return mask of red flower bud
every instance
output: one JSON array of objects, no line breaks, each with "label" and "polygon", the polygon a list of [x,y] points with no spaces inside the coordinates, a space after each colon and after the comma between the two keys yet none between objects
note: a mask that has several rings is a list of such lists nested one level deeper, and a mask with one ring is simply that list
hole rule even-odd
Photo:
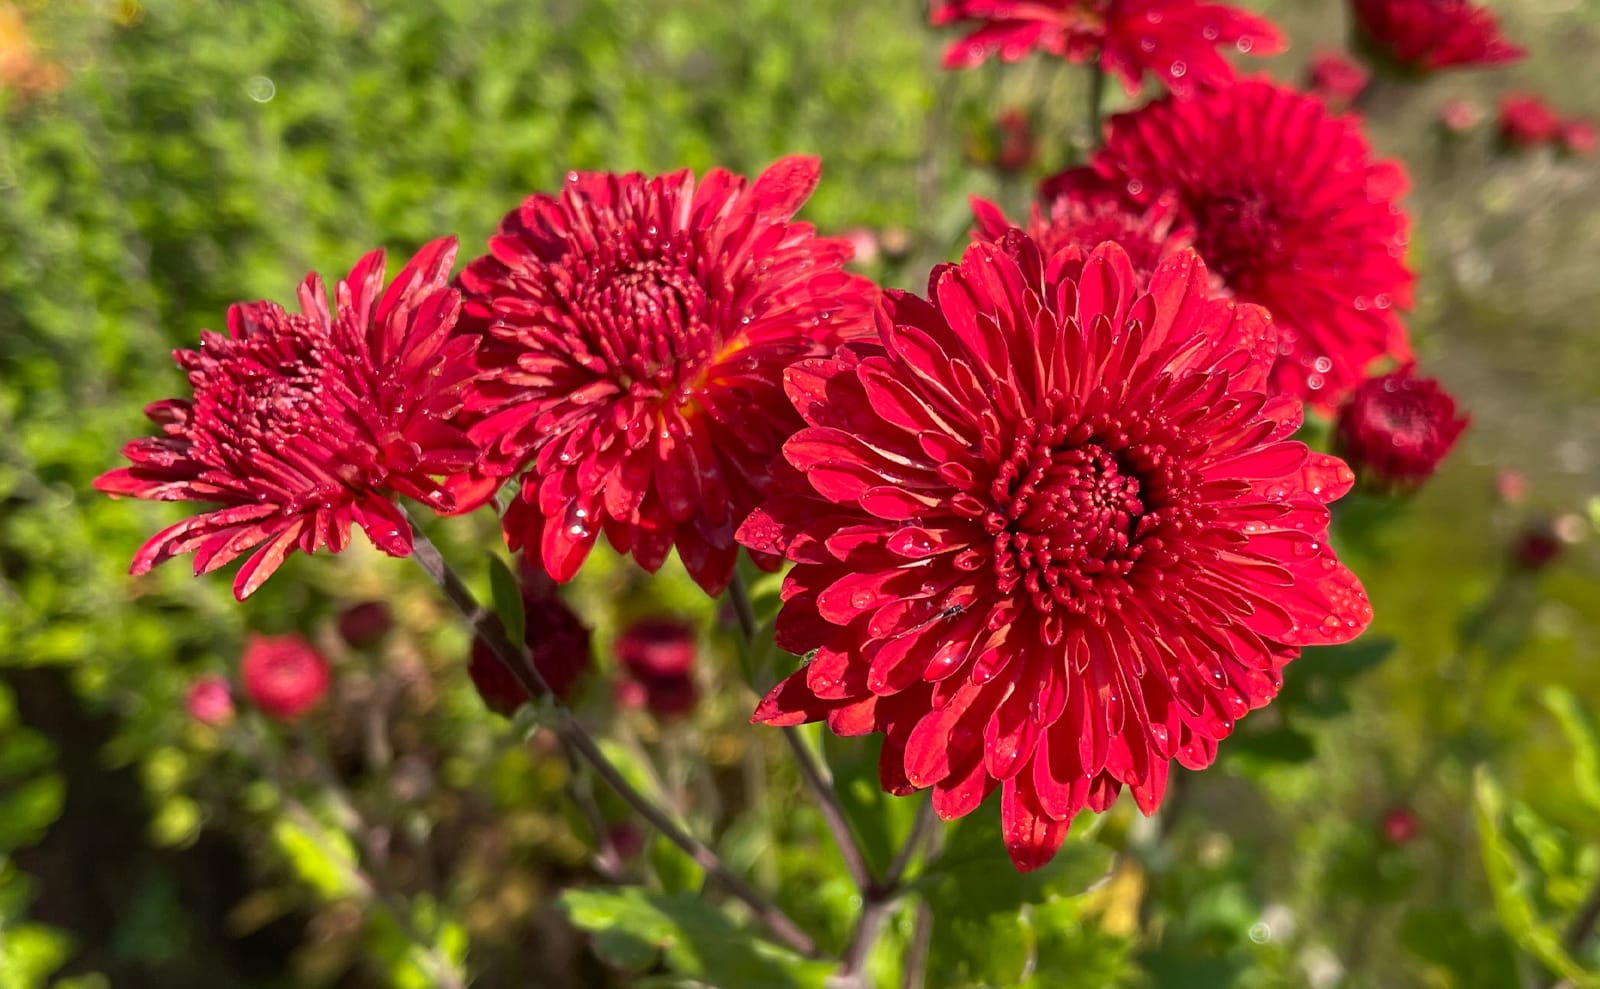
[{"label": "red flower bud", "polygon": [[242,662],[242,670],[245,693],[262,713],[275,720],[290,721],[297,719],[316,705],[327,693],[330,683],[330,667],[328,661],[304,638],[296,634],[279,636],[252,635],[248,642]]},{"label": "red flower bud", "polygon": [[[558,595],[554,583],[536,562],[525,556],[520,569],[525,626],[525,641],[537,670],[559,699],[568,700],[592,663],[590,632],[579,617]],[[505,666],[482,639],[475,639],[467,671],[484,702],[494,712],[509,717],[532,696]]]},{"label": "red flower bud", "polygon": [[186,698],[186,709],[190,717],[201,724],[214,727],[225,724],[233,719],[235,712],[230,686],[227,680],[220,676],[211,675],[200,678],[191,685]]},{"label": "red flower bud", "polygon": [[1482,121],[1484,114],[1483,108],[1470,99],[1451,99],[1441,107],[1439,113],[1439,124],[1448,132],[1454,134],[1463,134],[1473,129]]},{"label": "red flower bud", "polygon": [[1384,815],[1381,826],[1384,839],[1392,845],[1399,846],[1409,844],[1421,835],[1421,821],[1409,807],[1397,806],[1388,810]]},{"label": "red flower bud", "polygon": [[392,627],[392,619],[388,607],[381,601],[368,601],[349,606],[340,613],[337,620],[337,629],[342,639],[353,648],[362,649],[375,645],[385,637]]},{"label": "red flower bud", "polygon": [[1407,365],[1394,372],[1370,378],[1360,385],[1339,412],[1334,440],[1338,450],[1365,483],[1377,488],[1414,487],[1431,476],[1469,422],[1469,416],[1456,417],[1457,408],[1454,399],[1433,379],[1415,377],[1413,366]]},{"label": "red flower bud", "polygon": [[1594,154],[1597,146],[1597,130],[1594,121],[1582,118],[1569,120],[1562,125],[1560,138],[1564,150],[1570,154],[1582,157],[1588,157]]},{"label": "red flower bud", "polygon": [[1510,147],[1526,149],[1536,147],[1556,140],[1561,133],[1562,125],[1556,114],[1544,100],[1537,96],[1525,93],[1507,95],[1500,104],[1499,127],[1502,140]]},{"label": "red flower bud", "polygon": [[696,645],[693,631],[686,624],[668,619],[647,619],[633,623],[619,637],[616,644],[618,658],[629,673],[641,680],[686,676],[692,673],[696,659]]},{"label": "red flower bud", "polygon": [[1324,51],[1313,58],[1308,69],[1307,89],[1324,100],[1332,109],[1341,110],[1350,107],[1365,90],[1371,78],[1370,71],[1341,52],[1335,51]]},{"label": "red flower bud", "polygon": [[1529,526],[1517,535],[1512,548],[1513,563],[1521,569],[1531,572],[1536,572],[1545,569],[1561,555],[1565,545],[1550,523]]}]

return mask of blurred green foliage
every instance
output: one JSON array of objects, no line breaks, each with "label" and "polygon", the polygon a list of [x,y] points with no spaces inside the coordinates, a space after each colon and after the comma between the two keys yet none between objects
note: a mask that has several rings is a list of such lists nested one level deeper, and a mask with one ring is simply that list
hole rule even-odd
[{"label": "blurred green foliage", "polygon": [[[594,828],[567,797],[593,782],[571,774],[532,712],[507,725],[486,715],[460,670],[467,643],[409,568],[367,551],[292,563],[246,606],[230,601],[226,579],[192,581],[177,562],[136,580],[124,568],[142,539],[178,515],[170,506],[109,502],[89,487],[141,425],[139,407],[182,388],[169,357],[242,298],[285,298],[309,268],[336,277],[373,245],[401,252],[451,232],[474,254],[505,210],[574,169],[760,168],[783,153],[821,153],[825,177],[803,216],[830,232],[865,227],[882,248],[869,273],[914,288],[966,238],[969,193],[994,197],[1020,216],[1030,181],[1083,155],[1083,73],[1039,62],[943,75],[921,1],[375,0],[35,0],[17,5],[39,57],[60,67],[58,91],[0,93],[0,989],[120,985],[528,985],[820,985],[828,969],[760,941],[680,854],[656,840],[623,868],[638,886],[592,886]],[[1592,548],[1579,547],[1541,576],[1508,568],[1508,547],[1533,513],[1572,513],[1600,475],[1594,337],[1600,229],[1593,164],[1495,157],[1485,134],[1448,144],[1427,123],[1443,98],[1541,86],[1566,112],[1595,111],[1600,8],[1558,0],[1499,6],[1537,57],[1516,70],[1384,90],[1369,111],[1375,143],[1412,167],[1420,346],[1477,417],[1454,463],[1413,501],[1374,512],[1340,505],[1346,555],[1370,587],[1379,620],[1362,645],[1311,654],[1291,668],[1281,702],[1247,720],[1212,771],[1180,777],[1161,819],[1140,820],[1127,803],[1074,837],[1055,867],[1026,878],[1009,871],[991,813],[949,827],[943,860],[913,866],[914,897],[891,916],[867,971],[890,986],[919,934],[918,901],[934,908],[929,985],[1493,989],[1594,984],[1600,949],[1565,930],[1600,873],[1594,714],[1600,702],[1600,590]],[[655,582],[598,553],[570,595],[595,628],[600,669],[580,707],[633,781],[670,805],[834,953],[846,945],[860,900],[776,741],[744,724],[755,695],[795,662],[772,647],[736,657],[717,610],[674,568]],[[336,660],[337,689],[312,722],[284,731],[248,713],[221,730],[191,723],[182,699],[199,673],[232,672],[245,629],[307,633]],[[654,614],[681,615],[703,633],[702,702],[692,724],[663,722],[610,704],[610,643],[627,620]],[[870,866],[881,872],[910,829],[917,805],[877,791],[873,745],[829,738],[821,747]],[[129,837],[144,869],[106,851],[118,897],[105,910],[60,867],[82,820]],[[471,518],[429,528],[485,600],[515,601],[482,550],[496,542],[492,521]],[[1000,107],[1024,106],[1041,140],[1026,174],[1002,176],[975,162]],[[1338,3],[1278,0],[1297,52],[1270,70],[1284,76],[1343,36]],[[389,601],[398,629],[376,650],[342,647],[330,629],[337,609],[364,598]],[[91,795],[118,771],[143,795],[102,820]],[[1529,505],[1496,503],[1490,477],[1502,465],[1528,473]],[[1421,833],[1406,844],[1385,839],[1380,821],[1395,806],[1416,814]],[[53,683],[109,735],[80,731],[44,694]],[[623,820],[623,807],[596,792],[601,825]],[[757,605],[771,612],[773,585],[756,585]]]}]

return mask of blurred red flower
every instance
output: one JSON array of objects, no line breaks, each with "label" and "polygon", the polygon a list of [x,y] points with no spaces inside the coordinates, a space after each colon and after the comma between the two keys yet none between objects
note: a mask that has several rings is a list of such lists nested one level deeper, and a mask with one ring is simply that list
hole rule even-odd
[{"label": "blurred red flower", "polygon": [[[593,664],[590,629],[560,596],[555,583],[542,569],[536,560],[524,555],[520,568],[522,608],[524,612],[525,642],[535,667],[559,700],[568,701]],[[482,638],[474,638],[467,672],[480,696],[491,711],[508,717],[533,697]]]},{"label": "blurred red flower", "polygon": [[1409,183],[1399,163],[1375,160],[1356,117],[1331,115],[1320,100],[1265,80],[1253,79],[1185,101],[1165,99],[1111,119],[1107,143],[1088,164],[1045,181],[1041,191],[1045,202],[1075,190],[1102,189],[1143,205],[1174,198],[1182,220],[1193,226],[1195,249],[1238,300],[1263,305],[1278,323],[1279,358],[1273,373],[1274,388],[1331,409],[1364,377],[1366,367],[1381,355],[1408,360],[1411,346],[1397,309],[1411,305],[1413,276],[1404,263],[1409,220],[1397,202]]},{"label": "blurred red flower", "polygon": [[798,421],[782,396],[778,372],[794,359],[828,353],[839,341],[868,331],[878,292],[870,281],[841,271],[852,254],[849,240],[817,237],[811,226],[790,219],[816,185],[820,167],[815,158],[791,157],[777,162],[753,182],[718,168],[698,183],[688,170],[650,179],[640,174],[570,173],[560,196],[535,194],[504,219],[487,255],[471,263],[459,278],[467,297],[465,321],[485,337],[480,358],[485,372],[468,402],[488,461],[477,495],[526,467],[518,498],[503,520],[509,545],[535,553],[559,582],[573,577],[601,530],[613,546],[653,573],[675,545],[693,579],[713,594],[729,581],[737,552],[732,533],[768,484],[768,464]]},{"label": "blurred red flower", "polygon": [[1001,113],[996,122],[1000,137],[999,147],[994,158],[994,167],[1002,172],[1011,173],[1023,170],[1031,164],[1035,151],[1035,143],[1031,123],[1025,114],[1013,107]]},{"label": "blurred red flower", "polygon": [[[1064,273],[1074,277],[1093,248],[1106,241],[1115,242],[1129,257],[1142,286],[1154,272],[1160,261],[1171,253],[1193,245],[1193,227],[1179,222],[1176,202],[1170,197],[1146,205],[1130,204],[1125,197],[1099,188],[1068,189],[1050,201],[1048,216],[1035,204],[1024,229],[1050,263],[1068,266]],[[1014,226],[994,203],[975,196],[970,199],[976,222],[974,239],[1000,242]]]},{"label": "blurred red flower", "polygon": [[931,9],[930,21],[935,27],[963,21],[973,25],[973,30],[947,48],[943,62],[946,69],[969,68],[996,54],[1005,62],[1018,61],[1036,49],[1078,63],[1097,62],[1105,72],[1119,79],[1130,96],[1138,92],[1144,73],[1155,74],[1174,94],[1187,95],[1202,87],[1225,86],[1233,81],[1235,72],[1216,47],[1230,44],[1236,51],[1268,56],[1282,51],[1286,43],[1268,20],[1223,3],[1179,0],[936,0]]},{"label": "blurred red flower", "polygon": [[252,635],[248,641],[242,661],[242,676],[245,693],[261,712],[273,720],[292,721],[309,711],[326,695],[330,684],[330,667],[327,661],[312,645],[299,635],[290,634],[281,636]]},{"label": "blurred red flower", "polygon": [[1597,146],[1597,130],[1594,121],[1581,118],[1573,118],[1562,125],[1560,137],[1564,149],[1571,154],[1586,157],[1593,155]]},{"label": "blurred red flower", "polygon": [[1430,478],[1470,421],[1468,416],[1457,417],[1456,401],[1433,379],[1417,377],[1411,364],[1368,380],[1356,389],[1339,412],[1335,429],[1335,445],[1363,482],[1379,488],[1411,488]]},{"label": "blurred red flower", "polygon": [[1397,806],[1386,811],[1381,822],[1382,833],[1387,842],[1396,846],[1402,846],[1410,843],[1421,835],[1421,821],[1409,807]]},{"label": "blurred red flower", "polygon": [[1518,148],[1532,148],[1556,141],[1562,134],[1562,122],[1551,106],[1539,96],[1527,93],[1513,93],[1504,97],[1500,103],[1498,124],[1501,138],[1507,145]]},{"label": "blurred red flower", "polygon": [[683,623],[667,619],[648,619],[635,622],[626,628],[617,640],[616,651],[625,677],[619,685],[618,698],[625,706],[648,709],[658,716],[680,716],[692,710],[698,697],[693,675],[697,658],[697,647],[693,629]]},{"label": "blurred red flower", "polygon": [[1371,621],[1367,595],[1327,545],[1328,503],[1354,481],[1345,464],[1288,439],[1302,423],[1298,400],[1265,394],[1276,345],[1271,321],[1259,308],[1209,297],[1207,274],[1192,250],[1165,259],[1144,292],[1125,252],[1109,243],[1091,253],[1077,279],[1052,274],[1034,242],[1014,231],[1000,244],[972,244],[961,262],[934,270],[929,300],[891,291],[877,342],[846,345],[835,358],[800,361],[786,372],[788,393],[808,425],[785,444],[782,492],[752,513],[738,533],[745,546],[791,558],[775,635],[781,647],[813,659],[766,695],[753,720],[783,726],[824,719],[843,736],[882,731],[881,784],[895,794],[932,786],[934,807],[946,820],[967,814],[999,788],[1007,849],[1020,869],[1048,862],[1079,810],[1105,811],[1125,784],[1146,814],[1160,805],[1172,758],[1194,770],[1210,764],[1237,720],[1278,693],[1282,667],[1308,645],[1348,641]]},{"label": "blurred red flower", "polygon": [[200,678],[191,685],[186,697],[186,710],[190,717],[199,723],[215,727],[231,721],[235,713],[231,688],[227,680],[220,676],[213,675]]},{"label": "blurred red flower", "polygon": [[1532,572],[1540,571],[1551,565],[1562,553],[1564,544],[1551,521],[1546,520],[1525,526],[1517,535],[1513,543],[1511,558],[1515,567]]},{"label": "blurred red flower", "polygon": [[272,302],[239,303],[228,310],[228,335],[205,332],[199,349],[175,353],[193,388],[193,400],[173,399],[150,404],[146,414],[161,427],[161,436],[135,440],[122,451],[134,466],[109,471],[94,483],[103,492],[155,500],[212,502],[222,507],[181,521],[152,537],[135,555],[131,570],[138,575],[174,556],[194,551],[196,573],[207,573],[256,548],[235,579],[234,593],[241,600],[255,591],[292,551],[343,550],[355,524],[386,554],[406,557],[412,546],[411,528],[392,498],[407,495],[441,512],[458,508],[440,478],[470,468],[478,455],[463,431],[452,425],[464,383],[472,376],[473,339],[452,336],[460,299],[447,283],[456,243],[444,238],[424,247],[384,290],[384,252],[370,252],[339,284],[331,310],[320,277],[310,274],[299,288],[300,312],[289,312]]},{"label": "blurred red flower", "polygon": [[1502,35],[1493,11],[1465,0],[1350,0],[1350,7],[1358,34],[1363,43],[1381,57],[1412,72],[1427,73],[1451,67],[1495,66],[1517,61],[1527,53]]},{"label": "blurred red flower", "polygon": [[1457,98],[1449,100],[1441,106],[1439,113],[1439,121],[1446,131],[1456,134],[1464,133],[1473,129],[1482,121],[1484,114],[1483,107],[1468,99]]},{"label": "blurred red flower", "polygon": [[1342,52],[1334,51],[1324,51],[1313,57],[1308,70],[1307,88],[1313,94],[1324,100],[1331,109],[1344,110],[1352,106],[1365,90],[1370,81],[1370,74],[1366,68]]},{"label": "blurred red flower", "polygon": [[359,649],[375,645],[387,635],[392,626],[392,618],[388,606],[380,601],[367,601],[348,606],[340,612],[337,619],[337,629],[341,638],[351,647]]}]

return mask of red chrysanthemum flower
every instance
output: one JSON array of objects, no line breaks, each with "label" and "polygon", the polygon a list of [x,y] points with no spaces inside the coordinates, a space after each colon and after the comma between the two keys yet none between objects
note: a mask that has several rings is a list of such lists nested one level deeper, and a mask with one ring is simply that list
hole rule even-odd
[{"label": "red chrysanthemum flower", "polygon": [[1505,144],[1517,148],[1533,148],[1556,141],[1562,132],[1562,122],[1552,107],[1539,96],[1528,93],[1513,93],[1504,97],[1500,103],[1498,124],[1500,137]]},{"label": "red chrysanthemum flower", "polygon": [[245,693],[262,713],[275,720],[292,721],[309,711],[326,695],[330,684],[330,665],[312,645],[299,635],[290,634],[281,636],[254,635],[249,639],[242,662],[242,676]]},{"label": "red chrysanthemum flower", "polygon": [[1417,377],[1411,364],[1396,371],[1371,378],[1358,387],[1338,413],[1335,432],[1335,446],[1365,484],[1378,488],[1413,488],[1432,476],[1470,421],[1468,416],[1457,416],[1457,402],[1433,379]]},{"label": "red chrysanthemum flower", "polygon": [[753,720],[785,725],[824,719],[840,735],[882,732],[881,783],[894,794],[932,786],[934,807],[946,820],[968,813],[998,787],[1008,850],[1020,869],[1038,867],[1053,855],[1080,809],[1106,810],[1124,785],[1148,814],[1161,802],[1172,758],[1195,770],[1209,764],[1237,720],[1278,693],[1281,669],[1303,646],[1347,641],[1364,629],[1372,614],[1362,587],[1327,546],[1328,502],[1347,491],[1354,477],[1343,463],[1288,439],[1302,422],[1299,401],[1265,393],[1275,345],[1270,318],[1259,308],[1209,296],[1206,271],[1192,250],[1165,259],[1144,292],[1125,253],[1108,243],[1091,254],[1077,279],[1053,277],[1033,242],[1014,231],[1002,245],[979,243],[931,276],[929,301],[893,292],[880,323],[881,344],[848,344],[835,358],[801,361],[786,372],[787,391],[808,425],[784,445],[783,492],[758,508],[739,530],[741,543],[793,559],[775,632],[780,646],[813,659],[767,694]]},{"label": "red chrysanthemum flower", "polygon": [[[1064,266],[1063,274],[1074,278],[1091,251],[1103,242],[1114,242],[1128,255],[1142,286],[1146,283],[1164,257],[1193,245],[1193,227],[1180,222],[1175,200],[1170,197],[1144,205],[1130,204],[1125,197],[1102,188],[1067,189],[1050,202],[1047,216],[1036,203],[1032,207],[1025,231],[1051,263]],[[974,240],[1001,242],[1014,225],[994,203],[975,196],[969,200],[975,217]]]},{"label": "red chrysanthemum flower", "polygon": [[342,551],[354,524],[390,556],[410,554],[411,530],[392,497],[406,494],[441,512],[457,507],[439,478],[469,469],[478,457],[464,433],[450,422],[461,405],[462,386],[473,376],[473,339],[451,336],[460,307],[459,294],[447,285],[456,242],[447,238],[426,245],[384,289],[384,252],[370,252],[339,284],[331,310],[320,277],[310,274],[299,288],[300,312],[289,312],[272,302],[242,303],[229,308],[227,335],[205,332],[199,350],[178,350],[175,361],[186,371],[195,397],[154,402],[146,411],[163,435],[133,441],[122,451],[134,466],[110,471],[95,482],[101,492],[156,500],[212,502],[222,507],[177,523],[151,538],[136,554],[131,569],[137,575],[176,555],[194,551],[196,574],[210,572],[258,546],[235,579],[234,592],[241,601],[259,587],[294,549]]},{"label": "red chrysanthemum flower", "polygon": [[1465,0],[1349,0],[1358,38],[1365,47],[1384,60],[1411,72],[1428,73],[1451,67],[1497,66],[1520,60],[1527,52],[1504,37],[1492,11]]},{"label": "red chrysanthemum flower", "polygon": [[1158,77],[1175,95],[1188,95],[1203,87],[1226,86],[1234,80],[1234,70],[1215,48],[1224,43],[1243,53],[1272,56],[1286,48],[1281,34],[1268,20],[1226,4],[1193,0],[935,0],[930,21],[936,27],[957,22],[975,22],[975,29],[945,50],[945,69],[971,68],[995,54],[1006,62],[1018,61],[1036,49],[1078,63],[1097,62],[1104,71],[1120,79],[1128,94],[1137,94],[1146,71]]},{"label": "red chrysanthemum flower", "polygon": [[[560,596],[555,583],[534,560],[524,555],[519,569],[526,644],[534,666],[558,699],[568,701],[593,664],[590,629]],[[491,711],[508,717],[533,697],[482,638],[474,638],[468,668],[469,676],[480,696]]]},{"label": "red chrysanthemum flower", "polygon": [[1162,100],[1111,119],[1107,142],[1087,167],[1071,170],[1044,183],[1046,201],[1075,188],[1102,188],[1120,192],[1139,204],[1174,196],[1184,219],[1193,225],[1196,250],[1237,299],[1265,306],[1278,322],[1280,355],[1272,377],[1275,388],[1331,408],[1364,378],[1365,368],[1381,355],[1406,360],[1411,354],[1406,330],[1396,310],[1411,304],[1413,276],[1403,263],[1409,220],[1396,201],[1408,186],[1400,164],[1374,160],[1356,117],[1330,115],[1319,99],[1257,78],[1187,101]]},{"label": "red chrysanthemum flower", "polygon": [[1342,110],[1351,107],[1365,90],[1370,81],[1370,74],[1366,68],[1340,51],[1324,51],[1313,57],[1308,69],[1307,84],[1308,91],[1324,100],[1331,108]]},{"label": "red chrysanthemum flower", "polygon": [[810,225],[790,221],[819,179],[815,158],[790,157],[776,163],[753,182],[718,168],[697,183],[688,170],[660,177],[572,172],[560,196],[534,195],[504,220],[486,255],[461,274],[468,320],[485,335],[480,358],[485,371],[468,404],[481,419],[471,432],[486,447],[489,472],[503,476],[530,468],[505,525],[509,544],[536,552],[557,581],[571,579],[602,529],[613,546],[654,572],[674,545],[692,577],[710,593],[719,593],[731,577],[737,549],[732,532],[768,484],[768,465],[798,423],[783,397],[777,372],[793,360],[830,352],[840,341],[869,330],[878,292],[871,282],[840,270],[852,254],[848,240],[817,237]]}]

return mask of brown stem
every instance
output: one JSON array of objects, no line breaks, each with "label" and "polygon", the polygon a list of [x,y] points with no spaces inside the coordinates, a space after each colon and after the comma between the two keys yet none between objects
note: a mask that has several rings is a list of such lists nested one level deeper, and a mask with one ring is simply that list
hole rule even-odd
[{"label": "brown stem", "polygon": [[908,949],[902,977],[902,989],[924,989],[928,957],[933,931],[933,914],[931,908],[925,902],[918,905],[912,941]]},{"label": "brown stem", "polygon": [[864,969],[872,949],[904,888],[902,880],[916,853],[926,839],[931,843],[938,832],[931,830],[935,818],[930,800],[921,807],[906,840],[882,881],[874,884],[864,891],[862,912],[836,975],[836,980],[841,986],[866,988]]},{"label": "brown stem", "polygon": [[1089,127],[1089,146],[1091,151],[1098,148],[1103,140],[1102,128],[1104,95],[1106,86],[1106,73],[1097,60],[1087,66],[1090,76],[1088,88],[1087,113],[1087,120]]},{"label": "brown stem", "polygon": [[714,851],[684,830],[668,814],[633,787],[596,744],[569,709],[558,700],[533,663],[525,647],[511,642],[497,615],[480,607],[475,597],[413,520],[413,556],[471,627],[530,695],[544,699],[553,714],[553,728],[564,744],[591,766],[596,774],[656,830],[691,857],[736,898],[745,904],[776,937],[800,954],[814,959],[819,953],[814,940],[774,904],[727,867]]},{"label": "brown stem", "polygon": [[[858,890],[866,891],[872,884],[872,874],[848,819],[832,782],[824,773],[797,728],[783,728],[784,738],[794,756],[802,777],[816,799],[824,821],[838,848],[838,855],[845,860],[845,869]],[[755,608],[750,606],[750,593],[744,586],[744,579],[736,573],[728,587],[728,596],[739,619],[739,631],[747,648],[755,639]]]},{"label": "brown stem", "polygon": [[[865,892],[873,883],[870,870],[834,788],[796,728],[784,727],[782,732],[806,784],[816,798],[819,809],[841,855],[848,873],[859,890]],[[741,633],[746,647],[754,642],[757,630],[754,611],[742,578],[736,573],[729,585],[728,593],[737,617]]]}]

